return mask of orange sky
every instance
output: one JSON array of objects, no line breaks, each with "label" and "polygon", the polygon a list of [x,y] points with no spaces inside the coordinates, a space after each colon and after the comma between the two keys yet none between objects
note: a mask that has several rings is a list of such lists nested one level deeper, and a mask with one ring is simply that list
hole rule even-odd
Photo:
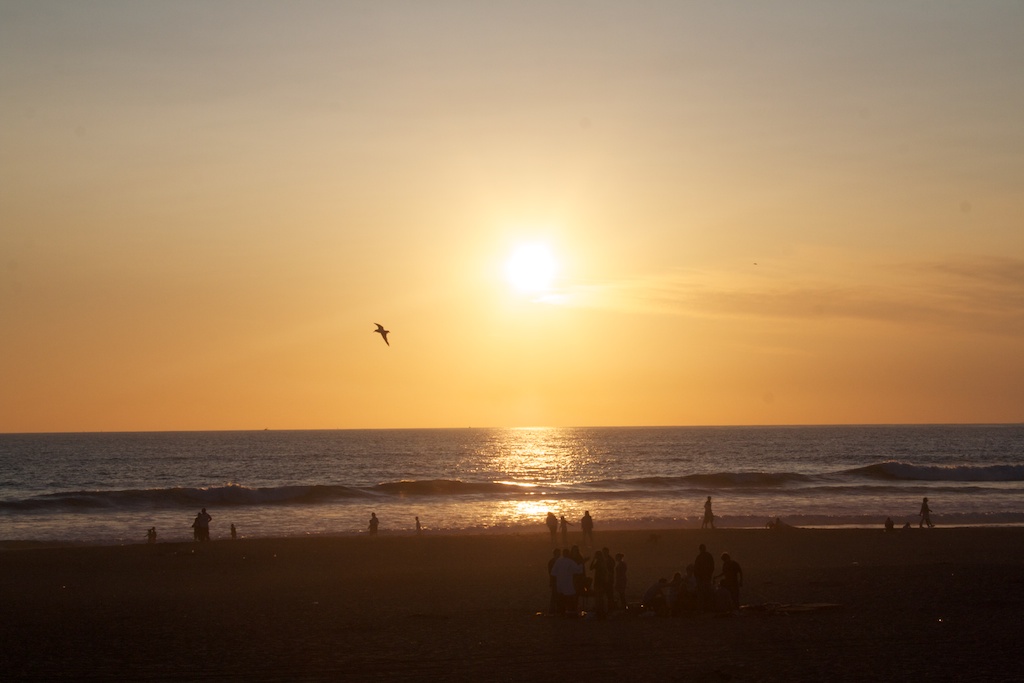
[{"label": "orange sky", "polygon": [[[1024,9],[1019,3],[548,3],[0,2],[0,432],[43,431],[492,426],[1019,422],[1024,418]],[[547,286],[522,292],[505,278],[508,258],[523,243],[544,243],[558,266]],[[391,330],[389,348],[372,332],[377,321]]]}]

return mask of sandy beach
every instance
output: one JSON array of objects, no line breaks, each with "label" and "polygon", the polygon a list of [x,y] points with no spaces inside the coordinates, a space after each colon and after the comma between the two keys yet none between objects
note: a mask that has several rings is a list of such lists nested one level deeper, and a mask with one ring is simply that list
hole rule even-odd
[{"label": "sandy beach", "polygon": [[[596,680],[790,681],[795,680],[1021,680],[1024,671],[1019,624],[1024,598],[1024,528],[915,529],[890,533],[880,530],[677,530],[598,533],[595,544],[625,554],[630,567],[629,599],[638,600],[647,586],[691,563],[701,542],[717,557],[726,550],[742,565],[745,577],[740,600],[747,607],[734,614],[649,617],[614,614],[607,619],[549,617],[546,564],[553,548],[547,534],[353,537],[242,540],[107,547],[47,547],[8,543],[0,551],[0,593],[2,599],[0,679],[7,680],[484,680],[535,681],[573,679]],[[824,604],[836,607],[785,611],[776,606]]]}]

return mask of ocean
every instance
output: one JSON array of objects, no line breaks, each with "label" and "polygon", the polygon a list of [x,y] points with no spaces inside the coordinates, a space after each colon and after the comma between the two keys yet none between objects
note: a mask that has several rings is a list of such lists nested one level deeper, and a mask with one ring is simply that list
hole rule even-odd
[{"label": "ocean", "polygon": [[699,528],[706,496],[711,496],[718,527],[763,527],[769,518],[804,527],[882,527],[885,518],[917,524],[921,499],[928,496],[933,520],[938,526],[1024,525],[1024,425],[932,425],[926,426],[870,426],[448,429],[39,434],[0,434],[0,541],[120,544],[145,542],[147,529],[156,527],[159,541],[189,541],[195,514],[204,506],[212,516],[211,537],[222,540],[234,523],[241,538],[365,534],[371,511],[380,519],[380,534],[412,534],[418,515],[426,533],[543,533],[548,510],[575,523],[589,509],[596,529]]}]

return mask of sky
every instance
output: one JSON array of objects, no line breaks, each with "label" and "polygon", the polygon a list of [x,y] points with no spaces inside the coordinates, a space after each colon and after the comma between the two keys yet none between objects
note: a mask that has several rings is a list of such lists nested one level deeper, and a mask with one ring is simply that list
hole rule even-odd
[{"label": "sky", "polygon": [[1024,17],[1020,2],[536,2],[345,2],[0,0],[0,432],[747,424],[992,423],[1024,421]]}]

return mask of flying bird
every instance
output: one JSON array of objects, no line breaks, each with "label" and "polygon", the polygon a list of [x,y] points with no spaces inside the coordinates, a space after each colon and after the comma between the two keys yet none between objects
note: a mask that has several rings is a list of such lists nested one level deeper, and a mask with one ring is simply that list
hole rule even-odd
[{"label": "flying bird", "polygon": [[375,323],[376,327],[375,333],[379,333],[382,337],[385,343],[390,346],[387,337],[390,331],[385,329],[380,323]]}]

